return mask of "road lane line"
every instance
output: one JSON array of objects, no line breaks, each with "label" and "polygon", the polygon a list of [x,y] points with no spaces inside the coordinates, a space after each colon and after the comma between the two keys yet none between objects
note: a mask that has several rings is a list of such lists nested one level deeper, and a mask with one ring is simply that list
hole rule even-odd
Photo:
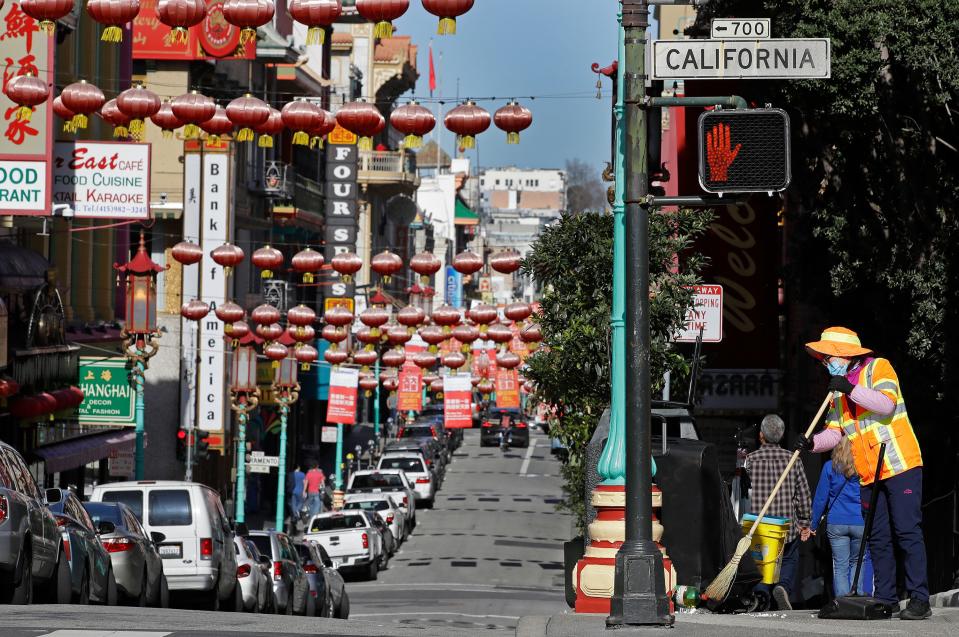
[{"label": "road lane line", "polygon": [[92,630],[70,629],[62,629],[37,636],[40,637],[165,637],[172,633],[168,631],[164,632],[144,631],[110,630]]},{"label": "road lane line", "polygon": [[449,612],[399,612],[377,613],[350,613],[351,618],[413,615],[418,616],[454,616],[474,618],[483,618],[510,619],[514,620],[520,618],[517,616],[495,615],[486,615],[462,613],[451,611]]},{"label": "road lane line", "polygon": [[528,470],[537,439],[533,438],[530,441],[526,454],[519,473],[520,476],[525,476]]}]

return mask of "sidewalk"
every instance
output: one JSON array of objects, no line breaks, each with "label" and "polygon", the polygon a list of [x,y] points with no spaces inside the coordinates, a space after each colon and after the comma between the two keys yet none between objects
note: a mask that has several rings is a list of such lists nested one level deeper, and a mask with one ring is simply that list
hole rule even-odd
[{"label": "sidewalk", "polygon": [[741,637],[745,635],[759,635],[766,637],[801,635],[859,635],[875,637],[882,635],[907,635],[911,637],[943,637],[959,635],[959,608],[935,608],[930,620],[907,622],[895,619],[874,622],[819,620],[813,610],[733,615],[721,615],[704,612],[681,612],[676,614],[676,623],[672,629],[653,627],[632,627],[612,631],[605,628],[606,615],[569,613],[550,616],[527,616],[520,619],[516,629],[516,637],[585,637],[619,635],[668,635],[678,637]]}]

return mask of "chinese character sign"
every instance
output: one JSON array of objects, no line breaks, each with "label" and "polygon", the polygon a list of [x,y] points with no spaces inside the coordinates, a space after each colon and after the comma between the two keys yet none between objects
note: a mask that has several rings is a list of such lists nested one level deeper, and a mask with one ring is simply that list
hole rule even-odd
[{"label": "chinese character sign", "polygon": [[444,426],[449,429],[472,427],[472,387],[469,375],[465,374],[444,376],[443,380],[444,400]]},{"label": "chinese character sign", "polygon": [[399,375],[399,381],[397,409],[401,412],[422,410],[422,370],[415,366],[405,366]]},{"label": "chinese character sign", "polygon": [[513,369],[498,368],[496,371],[495,380],[496,404],[498,408],[505,409],[518,409],[520,405],[518,377],[517,371]]},{"label": "chinese character sign", "polygon": [[356,420],[357,394],[359,371],[355,369],[336,369],[331,372],[327,416],[327,422],[339,424],[355,424]]}]

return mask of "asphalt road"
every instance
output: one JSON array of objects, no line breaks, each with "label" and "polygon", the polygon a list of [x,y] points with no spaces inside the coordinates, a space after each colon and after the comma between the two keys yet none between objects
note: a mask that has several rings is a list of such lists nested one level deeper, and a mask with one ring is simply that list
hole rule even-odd
[{"label": "asphalt road", "polygon": [[560,464],[549,454],[549,438],[532,432],[530,448],[514,448],[505,454],[496,447],[480,448],[478,431],[467,431],[432,510],[418,510],[418,527],[375,582],[350,582],[351,618],[387,622],[406,627],[513,632],[520,616],[535,614],[549,615],[566,610],[563,591],[563,564],[562,543],[572,535],[572,517],[555,509],[561,495]]}]

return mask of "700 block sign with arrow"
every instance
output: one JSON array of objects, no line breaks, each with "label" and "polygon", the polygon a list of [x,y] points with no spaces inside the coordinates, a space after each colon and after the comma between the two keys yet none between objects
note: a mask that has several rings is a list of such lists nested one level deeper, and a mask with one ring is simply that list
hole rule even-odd
[{"label": "700 block sign with arrow", "polygon": [[789,117],[782,109],[745,109],[707,111],[700,116],[698,124],[699,136],[699,180],[703,189],[712,193],[734,193],[782,191],[789,185],[791,177],[789,127]]}]

